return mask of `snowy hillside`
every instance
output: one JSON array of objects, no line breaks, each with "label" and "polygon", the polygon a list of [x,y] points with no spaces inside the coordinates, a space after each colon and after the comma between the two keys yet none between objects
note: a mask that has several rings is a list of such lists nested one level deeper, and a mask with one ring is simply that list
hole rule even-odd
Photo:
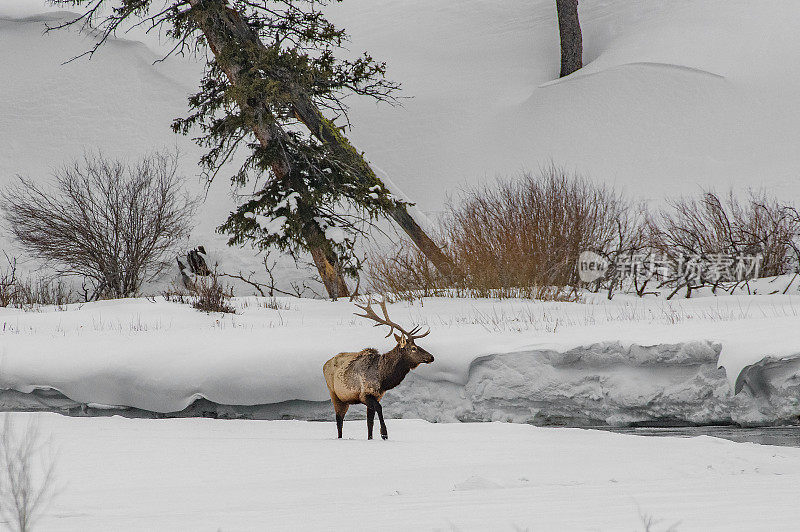
[{"label": "snowy hillside", "polygon": [[[352,28],[356,47],[366,47],[389,60],[392,74],[405,83],[406,93],[415,98],[401,110],[380,111],[358,108],[354,137],[370,156],[405,186],[428,209],[436,209],[445,191],[452,191],[456,185],[536,167],[551,160],[602,181],[617,183],[634,196],[656,199],[682,192],[695,192],[701,186],[767,187],[795,200],[800,200],[798,140],[800,77],[797,69],[800,11],[793,0],[771,1],[769,9],[749,0],[591,0],[579,2],[585,49],[585,68],[558,82],[558,35],[553,1],[392,2],[383,0],[364,10],[362,2],[346,2],[340,20]],[[444,190],[428,190],[432,181]]]},{"label": "snowy hillside", "polygon": [[[351,30],[353,53],[365,49],[388,62],[390,77],[403,83],[406,99],[400,109],[353,99],[353,139],[359,148],[424,210],[435,212],[459,186],[555,161],[602,181],[620,184],[633,196],[655,199],[708,186],[765,186],[787,199],[799,199],[800,138],[799,71],[791,66],[798,62],[800,13],[794,0],[775,0],[768,10],[749,0],[588,0],[580,3],[586,68],[558,82],[558,38],[553,1],[347,0],[329,11],[332,18]],[[153,65],[163,47],[156,37],[135,33],[114,39],[90,61],[59,64],[90,47],[91,39],[67,31],[42,36],[43,22],[64,19],[37,0],[13,0],[0,7],[0,113],[0,185],[18,173],[40,177],[89,148],[100,148],[110,155],[135,157],[153,148],[179,147],[184,155],[183,170],[196,183],[199,152],[189,139],[174,136],[169,129],[170,120],[185,113],[187,95],[197,87],[200,64],[180,58]],[[231,207],[226,179],[221,179],[211,190],[194,239],[221,248],[222,238],[210,235]]]}]

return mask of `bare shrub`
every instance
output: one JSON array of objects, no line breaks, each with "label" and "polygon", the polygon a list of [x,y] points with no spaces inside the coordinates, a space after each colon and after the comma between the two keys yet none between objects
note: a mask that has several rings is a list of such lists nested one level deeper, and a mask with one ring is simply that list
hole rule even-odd
[{"label": "bare shrub", "polygon": [[17,429],[10,414],[4,414],[0,438],[0,512],[6,525],[11,529],[20,532],[29,531],[37,519],[50,503],[55,494],[54,477],[54,468],[55,464],[48,441],[41,436],[38,426],[33,419],[23,428]]},{"label": "bare shrub", "polygon": [[15,185],[0,193],[0,202],[9,230],[19,244],[33,257],[53,267],[61,274],[82,276],[91,280],[94,289],[91,298],[108,297],[129,297],[135,295],[144,283],[155,279],[168,265],[177,244],[188,234],[196,203],[183,192],[182,180],[177,173],[177,155],[155,153],[132,165],[107,159],[100,155],[85,155],[83,160],[56,172],[54,188],[41,188],[31,179],[20,177]]},{"label": "bare shrub", "polygon": [[236,313],[235,309],[229,303],[233,293],[231,286],[224,286],[220,280],[222,276],[214,270],[210,276],[200,277],[188,287],[179,287],[174,285],[170,288],[162,292],[162,297],[168,302],[190,305],[194,308],[206,312]]},{"label": "bare shrub", "polygon": [[373,290],[398,294],[409,293],[432,295],[444,289],[466,290],[469,295],[480,297],[530,297],[544,299],[569,300],[575,298],[575,292],[565,288],[577,285],[576,261],[581,251],[591,249],[608,254],[630,249],[640,237],[640,221],[630,203],[609,187],[596,184],[551,165],[536,174],[526,173],[518,180],[507,180],[466,191],[457,203],[449,204],[438,230],[440,243],[464,276],[463,287],[442,278],[419,253],[406,247],[391,255],[372,254],[368,270]]},{"label": "bare shrub", "polygon": [[392,294],[396,297],[411,299],[441,295],[450,288],[453,283],[441,275],[416,247],[401,243],[399,250],[391,254],[376,252],[372,253],[366,263],[371,290],[383,294]]},{"label": "bare shrub", "polygon": [[764,192],[750,192],[746,199],[739,200],[731,191],[725,199],[712,191],[706,191],[698,198],[682,198],[669,202],[668,207],[647,219],[653,247],[673,260],[688,256],[705,256],[724,254],[732,256],[749,255],[761,255],[759,275],[763,277],[779,275],[792,271],[797,265],[797,242],[800,237],[800,221],[792,207],[769,196]]},{"label": "bare shrub", "polygon": [[192,297],[192,306],[197,309],[206,312],[212,312],[235,313],[235,309],[228,303],[232,295],[232,291],[230,287],[224,286],[220,279],[220,275],[215,269],[209,276],[199,276],[192,287],[189,291]]}]

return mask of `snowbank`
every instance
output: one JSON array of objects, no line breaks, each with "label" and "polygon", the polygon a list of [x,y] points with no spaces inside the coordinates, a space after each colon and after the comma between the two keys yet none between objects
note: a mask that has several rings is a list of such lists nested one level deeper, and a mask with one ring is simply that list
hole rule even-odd
[{"label": "snowbank", "polygon": [[734,401],[724,368],[718,368],[720,346],[704,342],[623,347],[617,341],[583,346],[563,352],[548,350],[486,356],[473,362],[468,381],[459,394],[447,393],[448,389],[418,378],[411,381],[389,408],[405,417],[418,417],[440,421],[506,421],[542,424],[594,425],[600,424],[625,425],[637,423],[669,423],[718,424],[731,423]]},{"label": "snowbank", "polygon": [[[396,417],[419,417],[434,421],[491,420],[570,424],[725,423],[760,424],[796,422],[800,413],[798,386],[800,379],[800,331],[796,295],[768,295],[709,297],[676,301],[618,296],[612,301],[588,295],[585,303],[548,303],[520,300],[425,299],[422,305],[401,303],[388,306],[394,319],[402,323],[424,324],[433,330],[423,345],[436,356],[435,364],[418,368],[384,400],[387,412]],[[45,309],[35,313],[0,308],[0,387],[26,393],[41,389],[58,390],[59,396],[38,392],[28,410],[45,401],[48,409],[91,414],[111,412],[91,405],[131,407],[130,415],[209,415],[230,417],[326,419],[328,394],[321,375],[322,364],[335,353],[373,346],[386,351],[393,345],[367,321],[354,316],[351,303],[285,298],[269,302],[262,298],[237,298],[234,303],[239,312],[235,315],[203,314],[190,307],[158,298],[92,303],[63,310]],[[21,409],[19,394],[0,397],[9,408]]]}]

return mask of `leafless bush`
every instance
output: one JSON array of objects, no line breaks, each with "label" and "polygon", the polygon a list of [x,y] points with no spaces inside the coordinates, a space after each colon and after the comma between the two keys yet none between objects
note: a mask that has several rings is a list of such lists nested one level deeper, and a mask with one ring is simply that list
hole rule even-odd
[{"label": "leafless bush", "polygon": [[203,277],[198,277],[190,291],[192,298],[192,306],[197,309],[206,312],[214,312],[235,313],[235,309],[229,305],[229,301],[232,296],[232,290],[222,284],[220,275],[215,269],[210,275]]},{"label": "leafless bush", "polygon": [[536,175],[526,174],[521,180],[501,182],[495,187],[486,187],[468,192],[458,206],[450,208],[443,226],[449,246],[473,285],[488,288],[531,285],[565,286],[576,281],[575,263],[580,252],[586,249],[608,250],[618,238],[618,221],[629,206],[618,194],[605,186],[593,184],[578,176],[570,175],[560,168],[549,166]]},{"label": "leafless bush", "polygon": [[673,260],[688,256],[707,256],[723,254],[735,257],[745,255],[761,255],[759,273],[762,277],[780,275],[791,271],[797,267],[798,238],[800,238],[800,219],[792,207],[762,192],[750,192],[746,199],[740,200],[731,191],[725,199],[712,191],[706,191],[698,198],[683,198],[670,202],[667,208],[647,219],[653,247]]},{"label": "leafless bush", "polygon": [[6,525],[13,530],[24,532],[31,530],[36,520],[51,502],[55,494],[54,477],[54,461],[47,440],[42,438],[35,421],[30,421],[26,427],[17,429],[10,414],[5,414],[0,435],[0,468],[0,512]]},{"label": "leafless bush", "polygon": [[640,221],[630,203],[609,187],[599,185],[552,165],[535,174],[526,173],[519,180],[508,180],[466,191],[456,204],[450,203],[438,231],[440,243],[464,276],[463,287],[442,278],[416,250],[406,248],[392,255],[373,254],[368,270],[373,290],[398,294],[417,293],[432,295],[444,289],[466,290],[472,296],[527,297],[550,299],[570,299],[575,293],[565,287],[577,285],[576,261],[581,251],[592,249],[606,254],[623,252],[638,244]]},{"label": "leafless bush", "polygon": [[[454,285],[450,280],[442,276],[416,247],[401,244],[399,250],[391,254],[376,252],[372,253],[367,262],[367,274],[370,280],[370,287],[372,291],[397,297],[412,300],[419,297],[431,297],[442,294]],[[460,294],[464,287],[455,285]]]},{"label": "leafless bush", "polygon": [[233,295],[232,287],[223,285],[220,274],[215,270],[209,276],[199,277],[186,288],[173,285],[172,287],[162,292],[162,297],[168,302],[191,305],[192,307],[205,312],[214,312],[235,313],[235,309],[228,303]]},{"label": "leafless bush", "polygon": [[196,202],[183,193],[182,180],[177,174],[177,155],[155,153],[132,165],[107,159],[100,155],[85,155],[83,160],[56,172],[54,188],[41,188],[31,179],[19,177],[17,183],[0,194],[0,205],[4,212],[8,228],[15,239],[33,257],[44,261],[62,274],[75,275],[90,279],[94,286],[92,297],[128,297],[136,294],[142,284],[156,278],[166,267],[175,247],[188,233]]}]

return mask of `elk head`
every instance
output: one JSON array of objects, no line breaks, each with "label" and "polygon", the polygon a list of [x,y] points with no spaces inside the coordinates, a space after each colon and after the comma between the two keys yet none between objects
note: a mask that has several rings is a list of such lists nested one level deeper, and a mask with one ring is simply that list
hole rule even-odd
[{"label": "elk head", "polygon": [[373,326],[386,326],[390,327],[390,332],[386,335],[387,339],[396,329],[401,334],[394,334],[397,344],[396,349],[400,354],[408,363],[411,369],[416,368],[419,364],[426,363],[431,363],[435,360],[431,353],[420,347],[415,344],[415,340],[422,338],[430,334],[430,329],[420,335],[421,326],[416,326],[408,332],[398,324],[389,318],[385,299],[378,304],[382,311],[383,317],[379,316],[372,307],[372,301],[368,300],[366,305],[362,305],[356,304],[357,307],[364,310],[364,314],[355,313],[355,315],[369,319],[376,322]]}]

